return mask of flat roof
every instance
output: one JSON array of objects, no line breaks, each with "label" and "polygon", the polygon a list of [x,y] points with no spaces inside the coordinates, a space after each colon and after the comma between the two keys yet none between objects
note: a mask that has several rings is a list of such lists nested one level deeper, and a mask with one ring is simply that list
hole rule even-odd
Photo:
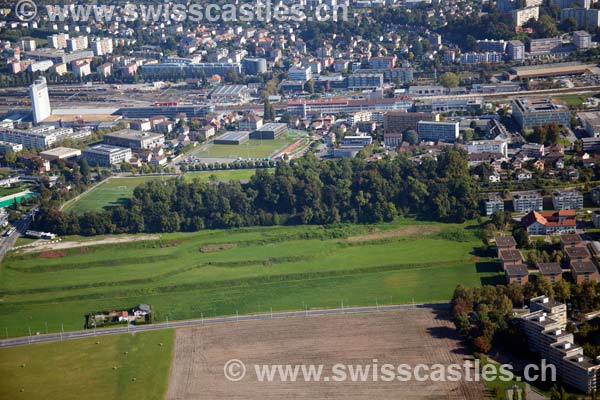
[{"label": "flat roof", "polygon": [[106,134],[105,137],[112,137],[123,138],[131,140],[156,139],[154,138],[164,137],[164,135],[160,133],[133,130],[129,129],[123,129],[121,130]]},{"label": "flat roof", "polygon": [[231,132],[227,132],[220,136],[214,139],[217,140],[227,140],[234,141],[241,140],[248,137],[249,133],[250,132],[244,131],[229,131]]},{"label": "flat roof", "polygon": [[120,151],[132,151],[128,148],[102,144],[92,146],[88,147],[83,150],[85,152],[104,153],[104,154],[117,152]]},{"label": "flat roof", "polygon": [[63,147],[57,147],[55,148],[43,151],[39,154],[42,156],[46,155],[60,158],[71,157],[76,156],[81,154],[81,150],[73,148]]},{"label": "flat roof", "polygon": [[261,127],[255,130],[255,132],[266,131],[272,131],[284,128],[288,127],[287,126],[287,124],[283,123],[269,123],[265,124]]}]

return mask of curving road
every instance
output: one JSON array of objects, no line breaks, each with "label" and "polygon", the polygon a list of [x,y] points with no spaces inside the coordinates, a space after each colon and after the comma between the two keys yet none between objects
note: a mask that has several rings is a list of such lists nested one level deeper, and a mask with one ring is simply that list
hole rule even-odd
[{"label": "curving road", "polygon": [[244,315],[185,320],[137,326],[132,325],[94,330],[93,329],[36,335],[0,340],[0,347],[11,347],[37,343],[50,342],[116,334],[147,331],[223,323],[228,323],[244,321],[265,320],[276,318],[292,318],[344,314],[394,311],[418,308],[428,308],[437,307],[444,308],[449,307],[449,303],[421,303],[417,304],[389,305],[327,309],[319,309],[299,311],[278,312]]}]

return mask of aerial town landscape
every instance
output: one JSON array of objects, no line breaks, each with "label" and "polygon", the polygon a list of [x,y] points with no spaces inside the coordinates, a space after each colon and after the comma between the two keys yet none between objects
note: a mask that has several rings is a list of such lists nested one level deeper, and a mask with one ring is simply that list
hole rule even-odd
[{"label": "aerial town landscape", "polygon": [[88,3],[11,0],[0,6],[0,399],[338,399],[597,400],[600,392],[600,3],[592,0],[300,0],[220,2],[100,0]]}]

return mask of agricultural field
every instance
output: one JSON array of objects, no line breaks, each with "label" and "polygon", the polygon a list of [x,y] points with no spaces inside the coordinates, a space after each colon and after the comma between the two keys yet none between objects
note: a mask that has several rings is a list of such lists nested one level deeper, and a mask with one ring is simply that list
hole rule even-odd
[{"label": "agricultural field", "polygon": [[113,240],[108,244],[94,246],[84,241],[77,247],[46,249],[37,253],[11,252],[0,267],[0,336],[27,336],[29,327],[34,332],[59,331],[62,323],[65,330],[83,329],[85,314],[92,311],[130,308],[140,303],[151,304],[156,322],[205,316],[228,315],[294,309],[349,306],[420,302],[449,301],[458,282],[470,287],[502,281],[497,265],[486,257],[477,227],[473,223],[461,225],[429,223],[401,219],[394,222],[374,225],[342,225],[328,228],[319,226],[245,228],[160,235],[160,241],[147,237],[145,241]]},{"label": "agricultural field", "polygon": [[[284,398],[305,399],[395,399],[418,400],[425,399],[478,400],[487,398],[487,391],[481,382],[452,381],[440,382],[410,380],[406,382],[397,381],[389,382],[367,380],[362,382],[333,382],[332,365],[372,365],[375,358],[378,365],[389,364],[394,365],[407,364],[414,367],[418,364],[462,365],[468,351],[463,348],[445,309],[418,308],[394,312],[267,320],[177,329],[173,360],[166,400],[219,399],[280,399]],[[323,365],[322,380],[305,382],[301,375],[295,382],[259,382],[254,369],[255,364]],[[231,382],[226,379],[223,367],[229,359],[239,359],[245,364],[247,373],[241,381]]]},{"label": "agricultural field", "polygon": [[159,331],[105,336],[0,349],[0,400],[39,400],[118,399],[162,399],[167,388],[174,338],[174,330]]},{"label": "agricultural field", "polygon": [[289,135],[273,140],[250,140],[239,145],[235,145],[213,144],[208,146],[202,151],[197,153],[197,157],[234,159],[241,158],[247,159],[256,158],[266,158],[289,145],[296,139],[295,135]]}]

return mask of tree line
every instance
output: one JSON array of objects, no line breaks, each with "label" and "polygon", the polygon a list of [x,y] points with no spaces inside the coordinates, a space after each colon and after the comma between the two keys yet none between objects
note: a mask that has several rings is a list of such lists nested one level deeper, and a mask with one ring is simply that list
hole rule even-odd
[{"label": "tree line", "polygon": [[136,188],[132,199],[125,204],[102,212],[89,212],[79,215],[58,211],[57,204],[43,203],[37,223],[37,228],[61,234],[93,235],[115,233],[192,231],[246,226],[296,224],[373,223],[392,220],[399,215],[417,215],[429,219],[454,222],[460,222],[477,216],[477,188],[469,176],[465,151],[457,147],[443,149],[436,159],[425,158],[419,165],[404,156],[393,159],[370,162],[360,159],[344,159],[319,162],[310,155],[287,163],[279,163],[274,172],[259,169],[247,183],[233,182],[216,184],[197,181],[187,182],[182,179],[148,182]]}]

